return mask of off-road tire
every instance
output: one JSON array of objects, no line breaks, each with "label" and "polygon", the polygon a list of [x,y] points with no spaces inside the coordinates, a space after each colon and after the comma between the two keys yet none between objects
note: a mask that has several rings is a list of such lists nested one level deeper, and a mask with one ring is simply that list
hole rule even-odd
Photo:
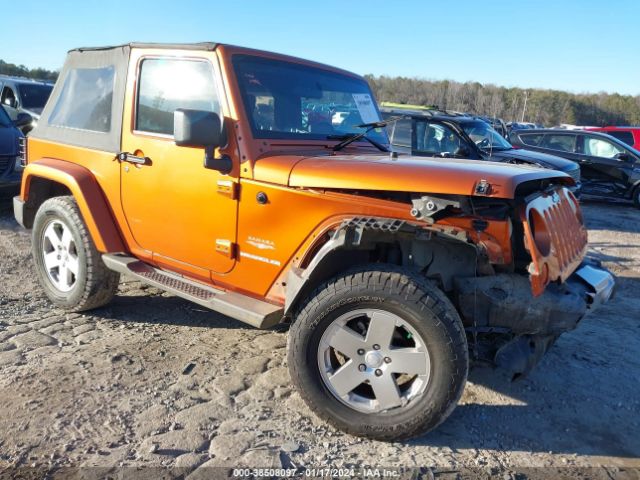
[{"label": "off-road tire", "polygon": [[[118,286],[120,275],[105,266],[86,227],[76,202],[72,196],[52,197],[41,204],[35,216],[32,234],[32,252],[36,269],[40,283],[51,302],[58,307],[68,311],[79,312],[101,307],[109,302],[115,294]],[[44,253],[42,247],[44,230],[52,220],[57,220],[63,223],[70,231],[77,250],[78,264],[78,272],[75,283],[70,291],[65,292],[57,289],[48,276],[44,262]]]},{"label": "off-road tire", "polygon": [[[339,429],[355,435],[386,441],[402,440],[417,436],[433,429],[446,419],[453,410],[463,392],[468,372],[468,350],[466,338],[459,315],[449,300],[435,284],[416,273],[412,273],[395,266],[378,264],[360,266],[327,281],[310,294],[294,313],[288,339],[288,364],[291,377],[301,396],[316,414]],[[364,308],[382,309],[398,315],[412,326],[425,341],[431,358],[432,372],[423,395],[396,413],[394,409],[376,413],[363,413],[349,407],[335,397],[322,380],[317,361],[318,346],[323,333],[342,312]]]}]

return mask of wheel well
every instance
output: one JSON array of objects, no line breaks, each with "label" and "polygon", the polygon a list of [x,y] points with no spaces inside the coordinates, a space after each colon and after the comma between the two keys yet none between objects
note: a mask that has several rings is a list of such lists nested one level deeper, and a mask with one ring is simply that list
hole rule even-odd
[{"label": "wheel well", "polygon": [[453,279],[457,276],[474,276],[482,261],[475,246],[458,239],[435,234],[424,236],[424,232],[419,232],[414,229],[406,228],[395,231],[382,231],[378,229],[365,229],[355,232],[348,228],[337,230],[327,242],[314,252],[314,258],[301,268],[291,270],[288,274],[285,307],[285,311],[290,312],[298,302],[308,296],[316,287],[332,277],[357,265],[366,264],[383,264],[399,266],[416,272],[435,281],[443,291],[450,291],[453,287]]},{"label": "wheel well", "polygon": [[40,177],[32,177],[30,180],[27,199],[24,208],[24,215],[23,219],[25,228],[32,228],[36,212],[45,200],[50,198],[60,196],[73,195],[68,187],[58,182],[48,179]]}]

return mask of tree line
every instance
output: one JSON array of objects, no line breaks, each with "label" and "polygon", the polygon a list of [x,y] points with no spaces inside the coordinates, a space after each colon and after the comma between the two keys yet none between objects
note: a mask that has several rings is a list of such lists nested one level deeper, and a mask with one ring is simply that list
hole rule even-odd
[{"label": "tree line", "polygon": [[386,101],[399,103],[436,106],[441,109],[452,110],[503,118],[506,121],[522,121],[524,112],[524,121],[538,123],[548,126],[554,126],[563,123],[587,126],[622,125],[640,125],[640,96],[601,93],[593,94],[575,94],[556,90],[509,88],[475,82],[464,83],[447,80],[430,80],[413,78],[365,75],[378,101]]},{"label": "tree line", "polygon": [[[539,123],[549,127],[563,123],[594,126],[613,125],[640,125],[640,96],[601,93],[593,94],[575,94],[556,90],[509,88],[475,82],[464,83],[447,80],[430,80],[414,78],[365,75],[378,101],[387,101],[399,103],[436,106],[442,109],[467,112],[503,118],[506,121],[521,121]],[[30,69],[23,65],[17,65],[0,60],[0,74],[52,81],[57,80],[58,72],[40,68]]]},{"label": "tree line", "polygon": [[0,60],[0,74],[30,78],[40,80],[44,80],[55,81],[58,76],[58,71],[52,71],[42,68],[38,68],[30,69],[23,65],[17,65]]}]

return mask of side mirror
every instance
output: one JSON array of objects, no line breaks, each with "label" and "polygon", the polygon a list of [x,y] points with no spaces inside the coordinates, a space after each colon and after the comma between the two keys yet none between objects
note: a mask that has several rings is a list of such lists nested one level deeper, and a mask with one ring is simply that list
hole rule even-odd
[{"label": "side mirror", "polygon": [[232,161],[230,157],[224,155],[219,158],[214,157],[215,149],[221,146],[224,138],[222,130],[222,123],[219,115],[213,112],[207,111],[184,109],[177,109],[174,113],[174,138],[175,144],[179,146],[204,148],[205,152],[204,166],[207,168],[217,170],[224,174],[229,173],[232,169]]},{"label": "side mirror", "polygon": [[33,117],[27,113],[23,112],[19,112],[16,119],[14,122],[15,126],[19,128],[22,128],[29,125],[33,122]]},{"label": "side mirror", "polygon": [[631,160],[631,158],[627,152],[620,152],[613,157],[617,159],[618,160],[623,161],[627,161]]}]

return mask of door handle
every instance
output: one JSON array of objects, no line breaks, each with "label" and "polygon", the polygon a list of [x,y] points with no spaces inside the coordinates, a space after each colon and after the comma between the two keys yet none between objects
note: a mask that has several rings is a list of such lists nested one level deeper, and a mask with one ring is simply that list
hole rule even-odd
[{"label": "door handle", "polygon": [[117,154],[118,161],[131,163],[137,165],[143,165],[150,164],[151,162],[150,158],[146,157],[137,156],[132,154],[128,152],[121,152]]}]

